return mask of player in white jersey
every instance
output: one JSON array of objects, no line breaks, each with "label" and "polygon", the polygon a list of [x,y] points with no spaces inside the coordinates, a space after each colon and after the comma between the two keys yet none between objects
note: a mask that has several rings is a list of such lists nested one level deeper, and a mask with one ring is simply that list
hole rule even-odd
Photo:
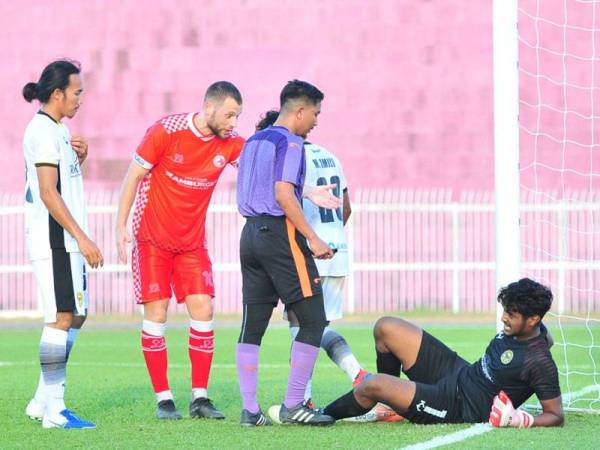
[{"label": "player in white jersey", "polygon": [[305,144],[306,164],[305,186],[319,186],[331,184],[335,185],[331,193],[343,200],[341,207],[334,209],[321,208],[308,201],[303,201],[303,213],[315,231],[328,245],[337,250],[334,259],[316,261],[324,293],[326,314],[328,322],[342,318],[343,291],[345,278],[349,273],[348,251],[344,227],[351,213],[349,196],[346,182],[340,162],[333,154],[324,148],[308,142]]},{"label": "player in white jersey", "polygon": [[36,394],[26,407],[26,414],[33,419],[41,420],[43,428],[95,428],[95,424],[81,419],[64,405],[64,392],[67,360],[75,338],[86,318],[88,298],[85,262],[94,268],[103,265],[103,257],[98,247],[88,236],[81,167],[87,155],[88,145],[82,136],[71,136],[61,119],[74,117],[80,105],[83,87],[78,63],[61,59],[48,65],[43,71],[37,83],[27,83],[22,90],[25,101],[39,100],[41,108],[30,121],[25,131],[23,145],[26,168],[25,219],[27,247],[38,285],[38,298],[43,310],[45,324],[40,341],[40,359],[41,371]]}]

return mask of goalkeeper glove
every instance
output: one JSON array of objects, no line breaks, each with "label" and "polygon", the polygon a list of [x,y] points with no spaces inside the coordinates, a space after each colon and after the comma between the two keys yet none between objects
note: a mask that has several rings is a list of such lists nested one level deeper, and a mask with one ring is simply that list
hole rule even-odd
[{"label": "goalkeeper glove", "polygon": [[498,395],[495,396],[489,418],[489,423],[495,427],[505,427],[528,428],[533,425],[534,419],[532,415],[522,410],[515,409],[509,397],[504,391],[500,391]]}]

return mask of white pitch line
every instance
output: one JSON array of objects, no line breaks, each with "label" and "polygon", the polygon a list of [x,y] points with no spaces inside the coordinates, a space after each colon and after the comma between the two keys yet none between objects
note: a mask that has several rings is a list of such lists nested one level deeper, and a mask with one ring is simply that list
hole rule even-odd
[{"label": "white pitch line", "polygon": [[[69,367],[75,366],[88,367],[113,367],[136,368],[144,368],[147,366],[143,363],[120,363],[116,362],[108,363],[78,362],[74,361],[67,363]],[[23,362],[0,361],[0,367],[29,366],[39,365],[38,361],[33,360],[30,362],[21,361]],[[289,368],[289,364],[259,364],[259,369],[284,369]],[[212,369],[236,369],[236,364],[212,364]],[[169,363],[169,367],[174,368],[189,368],[190,364],[173,363]],[[335,367],[334,364],[324,364],[320,367]]]},{"label": "white pitch line", "polygon": [[566,394],[562,397],[564,402],[569,402],[585,395],[596,391],[600,391],[600,385],[595,384],[597,385],[589,385],[580,390]]},{"label": "white pitch line", "polygon": [[[71,366],[91,366],[95,367],[100,366],[127,367],[146,367],[144,363],[110,362],[83,362],[74,361],[67,363]],[[10,361],[0,361],[0,367],[7,366],[16,366],[39,365],[37,358],[30,361],[22,361],[18,362]],[[600,385],[592,385],[571,394],[571,399],[600,389]],[[259,367],[264,368],[274,369],[289,368],[289,364],[281,363],[267,364],[259,364]],[[212,364],[211,367],[219,369],[229,369],[236,368],[236,364]],[[571,369],[593,369],[592,365],[571,365]],[[319,367],[326,368],[338,367],[329,361],[323,363],[319,363]],[[174,368],[181,367],[188,367],[188,365],[177,363],[170,363],[169,366]],[[562,397],[567,398],[568,394]]]},{"label": "white pitch line", "polygon": [[428,441],[408,446],[401,449],[402,450],[423,450],[435,448],[462,441],[472,437],[486,433],[493,430],[492,426],[486,423],[478,423],[469,428],[442,436],[439,436]]},{"label": "white pitch line", "polygon": [[[600,393],[600,384],[592,384],[594,385],[589,385],[577,391],[571,392],[563,395],[562,398],[563,404],[568,410],[570,402],[591,393],[596,392]],[[538,400],[536,403],[528,404],[522,406],[526,409],[533,410],[540,410],[542,409],[541,405]]]},{"label": "white pitch line", "polygon": [[[69,363],[70,366],[92,366],[135,367],[146,367],[144,363],[109,362],[80,362],[74,361]],[[595,391],[600,391],[600,385],[591,385],[570,394],[563,395],[563,400],[568,401],[573,399]],[[0,361],[0,367],[7,366],[17,366],[38,365],[39,363],[36,359],[29,361],[22,361],[18,362],[12,361]],[[274,369],[289,368],[289,364],[279,363],[271,364],[268,363],[264,364],[260,364],[259,367]],[[226,369],[236,368],[236,364],[212,364],[211,368]],[[583,370],[594,368],[590,365],[571,365],[570,368]],[[332,362],[319,363],[319,367],[330,368],[337,367]],[[188,365],[177,363],[170,363],[169,366],[174,368],[181,367],[188,367]]]},{"label": "white pitch line", "polygon": [[[473,425],[469,428],[442,436],[437,437],[425,442],[412,445],[403,448],[400,450],[423,450],[435,448],[465,440],[474,436],[481,435],[494,429],[491,425],[483,423]],[[582,389],[563,396],[563,401],[567,402],[593,392],[600,391],[600,385],[589,385]]]}]

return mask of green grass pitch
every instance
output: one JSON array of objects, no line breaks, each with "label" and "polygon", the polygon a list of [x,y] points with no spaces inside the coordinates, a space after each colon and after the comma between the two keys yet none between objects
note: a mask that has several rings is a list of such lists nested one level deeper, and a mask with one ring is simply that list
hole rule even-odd
[{"label": "green grass pitch", "polygon": [[[122,325],[99,326],[97,320],[80,334],[73,350],[68,368],[67,405],[98,425],[97,430],[43,430],[41,425],[26,418],[23,410],[34,391],[38,376],[37,351],[40,329],[29,325],[22,328],[0,326],[0,382],[2,397],[0,404],[0,448],[62,448],[123,448],[190,448],[231,449],[282,448],[396,449],[464,429],[471,425],[418,426],[409,423],[391,424],[381,423],[365,424],[339,423],[332,427],[320,429],[294,426],[278,426],[244,430],[239,426],[240,402],[234,359],[238,328],[229,326],[216,330],[216,348],[209,392],[216,405],[226,413],[228,419],[219,422],[187,419],[165,423],[154,419],[154,399],[139,346],[139,332],[135,327]],[[497,430],[451,445],[445,448],[481,448],[532,449],[599,448],[600,415],[568,413],[565,428],[559,429]],[[288,371],[289,336],[286,329],[280,326],[268,330],[263,343],[259,379],[259,400],[265,412],[270,404],[282,402]],[[169,377],[178,407],[186,415],[190,395],[187,332],[183,325],[173,326],[167,332],[170,368]],[[441,325],[426,328],[470,361],[478,358],[493,335],[493,326]],[[321,353],[314,376],[313,396],[319,406],[350,390],[350,381]],[[371,326],[346,323],[338,328],[345,336],[361,362],[371,371],[375,367]],[[591,361],[586,350],[569,362],[580,371],[591,370]],[[572,331],[571,339],[584,344],[591,333],[584,328]],[[571,387],[576,389],[587,380],[575,378]],[[561,349],[556,345],[555,356],[560,365]],[[595,343],[600,341],[600,333],[595,329]]]}]

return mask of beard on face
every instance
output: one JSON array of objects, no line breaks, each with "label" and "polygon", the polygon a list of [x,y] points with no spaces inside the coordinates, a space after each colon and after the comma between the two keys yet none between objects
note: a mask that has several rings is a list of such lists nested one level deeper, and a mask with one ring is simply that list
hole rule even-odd
[{"label": "beard on face", "polygon": [[220,129],[216,123],[215,119],[215,115],[213,112],[213,115],[208,119],[206,123],[212,134],[221,138],[222,138],[226,137],[229,133],[230,132],[225,129],[221,128]]}]

